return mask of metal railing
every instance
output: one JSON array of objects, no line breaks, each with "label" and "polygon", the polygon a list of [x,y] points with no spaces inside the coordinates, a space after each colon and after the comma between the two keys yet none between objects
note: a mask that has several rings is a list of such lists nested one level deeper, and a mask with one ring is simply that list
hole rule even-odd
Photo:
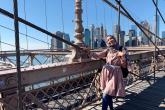
[{"label": "metal railing", "polygon": [[[51,109],[62,109],[60,110],[69,109],[78,109],[82,108],[95,101],[100,99],[101,94],[99,88],[99,76],[100,70],[105,63],[101,60],[94,60],[85,62],[68,64],[60,64],[44,65],[29,67],[21,68],[20,57],[21,53],[19,45],[19,32],[18,23],[22,23],[39,31],[52,37],[76,48],[82,49],[76,45],[61,38],[48,31],[25,20],[19,17],[18,17],[16,0],[13,0],[14,4],[14,14],[11,13],[1,8],[0,9],[0,13],[14,20],[15,26],[16,48],[17,59],[13,59],[18,62],[16,63],[16,67],[9,70],[0,71],[0,90],[1,96],[0,100],[1,108],[3,110],[33,109],[31,110],[40,109],[46,110]],[[129,56],[131,61],[130,70],[131,72],[128,77],[127,82],[128,85],[139,79],[145,79],[149,74],[153,72],[153,67],[155,67],[155,61],[153,66],[152,60],[153,56],[153,52],[144,52],[146,53],[135,54]],[[45,64],[50,56],[56,54],[51,54],[42,63],[38,60],[36,56],[40,54],[34,53],[30,53],[26,57],[22,64],[24,64],[30,57],[30,65],[34,65],[33,61],[34,59],[40,64]],[[161,56],[157,56],[157,64],[156,68],[164,68],[164,60],[162,60]],[[4,56],[1,56],[2,59],[6,59],[12,62],[8,57],[8,59]],[[59,59],[63,62],[63,57]],[[163,49],[160,53],[164,53]]]},{"label": "metal railing", "polygon": [[[46,110],[53,109],[59,109],[63,110],[68,109],[79,109],[84,107],[88,105],[97,100],[99,100],[101,95],[99,87],[99,79],[100,71],[103,65],[104,65],[104,61],[100,60],[95,60],[91,61],[71,64],[66,64],[57,66],[57,65],[50,67],[43,67],[39,69],[36,68],[30,69],[27,68],[26,70],[22,71],[22,86],[24,91],[22,93],[22,99],[23,109],[33,109],[31,110],[40,109]],[[140,79],[143,80],[147,79],[148,75],[153,73],[153,67],[152,63],[153,52],[138,53],[140,54],[129,55],[130,61],[131,63],[130,68],[131,72],[127,78],[127,85],[129,85],[136,81]],[[5,110],[17,110],[17,98],[16,89],[17,91],[16,84],[16,73],[12,72],[8,72],[8,74],[6,70],[6,74],[0,75],[0,79],[1,89],[0,88],[1,96],[0,101],[2,105]],[[164,67],[164,61],[160,55],[157,59],[157,69]]]}]

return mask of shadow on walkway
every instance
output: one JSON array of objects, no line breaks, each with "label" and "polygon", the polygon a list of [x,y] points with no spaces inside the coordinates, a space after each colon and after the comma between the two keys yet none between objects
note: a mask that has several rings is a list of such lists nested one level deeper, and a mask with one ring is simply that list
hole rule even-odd
[{"label": "shadow on walkway", "polygon": [[[126,92],[130,94],[128,95],[127,95],[125,99],[125,103],[121,105],[120,105],[115,109],[120,110],[165,110],[165,76],[161,78],[156,78],[156,82],[155,83],[151,85],[147,88],[140,92],[141,93],[136,94],[136,92],[132,92],[132,91],[128,89]],[[153,79],[153,77],[150,78]],[[145,84],[142,82],[141,82],[141,83]],[[119,101],[115,102],[118,103],[118,102]]]}]

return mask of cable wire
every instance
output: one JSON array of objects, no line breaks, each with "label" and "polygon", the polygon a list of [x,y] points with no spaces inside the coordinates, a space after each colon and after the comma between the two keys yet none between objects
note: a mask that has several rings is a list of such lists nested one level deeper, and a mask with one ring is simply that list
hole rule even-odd
[{"label": "cable wire", "polygon": [[153,41],[151,39],[145,32],[141,27],[134,19],[133,17],[132,19],[132,17],[129,13],[124,7],[118,0],[115,0],[120,6],[129,17],[139,28],[149,40],[155,47],[155,48],[159,50],[158,51],[163,57],[164,55],[163,54]]},{"label": "cable wire", "polygon": [[62,25],[62,30],[64,34],[64,23],[63,10],[63,4],[62,0],[61,1],[61,10],[62,14],[61,12]]},{"label": "cable wire", "polygon": [[[14,47],[17,47],[15,45],[11,44],[1,41],[0,42],[1,43]],[[21,48],[20,49],[25,50],[27,49],[23,48],[19,47]]]},{"label": "cable wire", "polygon": [[95,8],[96,20],[96,24],[98,27],[98,10],[96,9],[98,9],[96,0],[95,1]]},{"label": "cable wire", "polygon": [[0,35],[0,51],[2,51],[1,39],[1,32]]},{"label": "cable wire", "polygon": [[[46,44],[51,45],[51,44],[41,40],[31,36],[21,32],[18,33],[25,36],[27,35],[27,37],[34,39],[37,41],[39,41]],[[14,32],[15,30],[7,27],[0,24],[0,28],[1,27]]]},{"label": "cable wire", "polygon": [[85,4],[86,3],[85,7],[86,5],[86,25],[87,29],[89,25],[88,22],[88,0],[86,0]]},{"label": "cable wire", "polygon": [[[25,20],[27,20],[26,9],[26,4],[25,0],[23,2],[24,12]],[[27,51],[28,49],[28,42],[27,29],[27,25],[25,25],[25,33],[27,45]]]},{"label": "cable wire", "polygon": [[[147,29],[137,22],[136,22],[138,25],[146,31],[150,33],[150,34],[155,36],[162,41],[165,41],[165,40],[160,38],[159,36],[155,35],[156,34]],[[104,2],[114,9],[117,10],[118,8],[110,2],[107,0],[101,0]],[[131,21],[133,22],[131,18],[124,12],[121,10],[120,10],[122,15],[126,17]],[[138,26],[138,28],[139,28],[139,27]]]},{"label": "cable wire", "polygon": [[159,9],[154,0],[152,0],[152,1],[158,12],[160,16],[164,23],[165,25],[165,21],[163,16]]},{"label": "cable wire", "polygon": [[105,6],[104,8],[103,16],[104,20],[104,26],[106,30],[106,13],[105,15],[106,11]]},{"label": "cable wire", "polygon": [[[47,23],[47,4],[46,0],[44,0],[44,5],[45,17],[45,24],[46,30],[48,30]],[[49,41],[48,36],[49,35],[46,35],[47,39],[47,45]],[[48,48],[49,50],[49,46],[48,44]]]}]

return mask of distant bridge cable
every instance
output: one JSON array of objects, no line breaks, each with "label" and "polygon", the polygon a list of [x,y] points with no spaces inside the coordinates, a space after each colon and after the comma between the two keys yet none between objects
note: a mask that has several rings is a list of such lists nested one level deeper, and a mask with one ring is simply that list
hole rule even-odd
[{"label": "distant bridge cable", "polygon": [[[136,22],[138,25],[146,31],[155,36],[162,41],[165,41],[165,40],[160,38],[159,36],[155,35],[156,34],[152,32],[137,22]],[[107,0],[101,0],[104,2],[117,11],[118,11],[118,8],[113,4]],[[121,10],[120,9],[121,14],[129,19],[129,20],[133,22],[131,18],[124,12]],[[138,28],[139,28],[139,27],[138,26]]]},{"label": "distant bridge cable", "polygon": [[[4,42],[1,40],[2,36],[0,32],[0,51],[2,51],[2,44],[3,44],[13,47],[17,47],[15,45],[7,43],[8,42]],[[14,32],[16,31],[13,29],[8,28],[0,24],[0,27],[10,30]],[[19,47],[21,48],[20,49],[25,50],[27,49],[23,48]],[[24,33],[24,35],[25,35],[25,34]]]},{"label": "distant bridge cable", "polygon": [[[19,17],[18,18],[17,17],[18,21],[31,27],[37,30],[50,36],[57,39],[58,40],[59,40],[65,43],[74,47],[78,49],[82,49],[80,47],[64,39],[63,39],[60,37],[50,32],[49,31],[42,28],[34,24]],[[15,16],[11,13],[1,8],[0,9],[0,13],[6,16],[8,16],[8,17],[13,19],[14,17]]]},{"label": "distant bridge cable", "polygon": [[[26,8],[26,4],[25,0],[23,1],[24,13],[25,20],[27,20]],[[27,45],[27,51],[28,49],[28,42],[27,29],[27,25],[25,25],[25,33]]]},{"label": "distant bridge cable", "polygon": [[120,45],[120,6],[121,0],[119,0],[118,5],[118,21],[117,25],[118,23],[117,30],[118,28],[117,33],[117,40]]},{"label": "distant bridge cable", "polygon": [[61,4],[60,2],[61,6],[61,15],[62,23],[62,27],[63,35],[65,30],[64,27],[65,29],[64,24],[64,16],[63,5],[63,1],[61,0]]},{"label": "distant bridge cable", "polygon": [[2,51],[1,39],[1,31],[0,34],[0,51]]},{"label": "distant bridge cable", "polygon": [[[0,42],[0,43],[5,44],[12,47],[17,47],[15,45],[11,44],[1,41]],[[27,49],[19,47],[21,48],[19,49],[26,50],[27,50]]]},{"label": "distant bridge cable", "polygon": [[95,8],[96,20],[96,24],[98,27],[98,11],[97,8],[98,10],[97,1],[95,0],[95,1]]},{"label": "distant bridge cable", "polygon": [[65,39],[65,34],[64,36],[65,32],[64,19],[64,11],[63,4],[63,0],[61,0],[61,4],[60,2],[61,6],[61,17],[62,21],[61,19],[62,26],[62,30],[63,34],[62,32],[62,38]]},{"label": "distant bridge cable", "polygon": [[[25,33],[19,32],[19,34],[26,36],[27,35],[27,37],[28,37],[41,42],[47,44],[51,45],[51,44],[36,38],[31,36]],[[0,24],[0,28],[1,26],[3,28],[14,32],[15,30],[8,27],[4,26]]]},{"label": "distant bridge cable", "polygon": [[[45,24],[46,30],[48,30],[47,23],[48,25],[47,20],[47,4],[46,0],[44,0],[44,7],[45,11],[44,9],[45,13]],[[47,43],[49,43],[48,35],[46,34],[47,39]],[[48,48],[49,50],[49,46],[48,44]]]},{"label": "distant bridge cable", "polygon": [[85,1],[86,5],[85,4],[86,8],[85,7],[86,10],[86,25],[87,29],[89,25],[88,22],[88,0]]},{"label": "distant bridge cable", "polygon": [[158,51],[163,57],[164,55],[163,54],[153,41],[151,39],[141,27],[134,19],[129,13],[118,0],[115,0],[120,6],[128,16],[139,28],[149,40],[155,47],[155,48],[159,50]]},{"label": "distant bridge cable", "polygon": [[155,5],[156,9],[158,12],[160,16],[164,23],[165,25],[165,20],[162,14],[159,9],[154,0],[152,0],[154,5]]},{"label": "distant bridge cable", "polygon": [[105,15],[106,11],[105,7],[104,5],[104,10],[103,14],[104,20],[104,24],[105,30],[107,26],[106,25],[106,13]]}]

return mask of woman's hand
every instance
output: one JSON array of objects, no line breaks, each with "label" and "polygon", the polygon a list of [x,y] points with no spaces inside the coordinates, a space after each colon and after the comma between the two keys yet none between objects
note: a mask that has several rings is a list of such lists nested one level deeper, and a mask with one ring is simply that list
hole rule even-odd
[{"label": "woman's hand", "polygon": [[89,55],[90,53],[90,48],[84,47],[80,47]]},{"label": "woman's hand", "polygon": [[125,55],[125,53],[121,52],[120,52],[119,51],[117,56],[120,57],[126,56]]}]

